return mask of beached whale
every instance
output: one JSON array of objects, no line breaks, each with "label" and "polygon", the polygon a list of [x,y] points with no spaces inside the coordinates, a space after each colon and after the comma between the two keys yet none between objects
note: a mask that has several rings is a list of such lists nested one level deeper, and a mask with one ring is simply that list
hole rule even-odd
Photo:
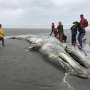
[{"label": "beached whale", "polygon": [[78,62],[73,59],[73,57],[72,57],[67,53],[66,53],[62,47],[61,47],[57,49],[57,47],[55,46],[52,45],[54,44],[46,43],[40,47],[39,45],[39,49],[37,45],[36,46],[34,45],[35,46],[31,48],[34,50],[37,50],[43,55],[49,58],[51,60],[48,60],[55,63],[59,62],[57,63],[61,65],[59,66],[62,66],[67,72],[68,70],[70,74],[71,71],[71,73],[83,78],[88,78],[87,71],[84,67],[81,66]]},{"label": "beached whale", "polygon": [[[88,78],[87,69],[83,67],[84,66],[79,63],[83,61],[76,62],[78,61],[70,54],[69,53],[68,49],[66,50],[64,45],[57,40],[56,38],[52,37],[47,38],[43,37],[39,37],[31,35],[23,36],[24,35],[20,35],[18,36],[13,36],[9,38],[14,39],[23,39],[27,41],[27,42],[31,44],[30,45],[29,49],[32,50],[38,51],[44,56],[50,59],[48,60],[51,62],[52,62],[56,63],[63,67],[67,72],[68,70],[70,74],[70,72],[72,73],[73,71],[73,74],[82,78]],[[70,48],[69,49],[72,51]],[[76,56],[78,57],[77,54]],[[80,59],[80,54],[79,57]]]}]

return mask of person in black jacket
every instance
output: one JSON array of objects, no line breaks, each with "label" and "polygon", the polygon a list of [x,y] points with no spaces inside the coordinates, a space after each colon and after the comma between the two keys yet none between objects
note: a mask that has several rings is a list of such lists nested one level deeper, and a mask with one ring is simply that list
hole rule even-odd
[{"label": "person in black jacket", "polygon": [[[72,34],[72,45],[74,45],[76,44],[76,40],[77,30],[78,32],[78,37],[77,37],[79,45],[78,44],[78,48],[82,50],[83,46],[83,38],[85,35],[85,31],[82,27],[80,23],[81,22],[74,22],[74,24],[71,28]],[[74,43],[75,44],[73,44],[73,43]]]},{"label": "person in black jacket", "polygon": [[78,27],[77,29],[77,23],[79,22],[75,21],[77,22],[73,22],[73,26],[71,28],[71,41],[72,45],[76,46],[74,45],[76,45],[76,41],[77,31]]}]

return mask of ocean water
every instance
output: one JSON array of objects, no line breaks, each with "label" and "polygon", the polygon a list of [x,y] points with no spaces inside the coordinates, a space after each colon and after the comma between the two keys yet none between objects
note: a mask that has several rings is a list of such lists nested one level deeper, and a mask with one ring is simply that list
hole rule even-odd
[{"label": "ocean water", "polygon": [[[68,74],[64,72],[62,68],[59,68],[47,62],[45,58],[41,56],[38,52],[28,51],[29,44],[22,40],[21,41],[17,40],[12,40],[8,39],[6,40],[5,41],[6,47],[0,47],[0,90],[90,90],[90,78],[88,79],[82,79],[74,76],[68,75]],[[49,35],[50,31],[49,29],[6,29],[7,36],[12,35],[30,34],[41,35]],[[68,42],[70,42],[70,30],[69,32],[68,30],[64,32],[68,35]],[[87,38],[90,38],[89,37],[89,31],[87,34]],[[89,39],[88,39],[88,43],[89,41]]]}]

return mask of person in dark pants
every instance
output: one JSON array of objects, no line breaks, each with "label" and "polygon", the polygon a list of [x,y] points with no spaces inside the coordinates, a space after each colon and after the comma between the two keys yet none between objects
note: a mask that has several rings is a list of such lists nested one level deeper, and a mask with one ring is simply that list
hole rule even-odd
[{"label": "person in dark pants", "polygon": [[79,44],[78,48],[81,49],[83,48],[83,46],[82,42],[85,35],[85,29],[83,28],[79,22],[78,23],[78,27],[77,25],[78,29],[78,33],[79,32],[78,36],[78,40]]},{"label": "person in dark pants", "polygon": [[88,22],[86,18],[85,18],[83,14],[81,14],[80,17],[80,23],[78,25],[78,29],[79,33],[78,37],[78,41],[80,45],[79,46],[80,49],[82,49],[83,45],[82,44],[82,40],[84,37],[86,32],[85,28],[88,27]]},{"label": "person in dark pants", "polygon": [[56,30],[55,25],[52,21],[51,30],[50,37],[52,34],[53,32],[54,34],[54,36],[57,37],[57,28]]},{"label": "person in dark pants", "polygon": [[58,33],[59,37],[59,39],[62,43],[63,41],[63,37],[64,31],[63,30],[63,26],[61,22],[59,22],[57,28]]},{"label": "person in dark pants", "polygon": [[72,45],[76,46],[74,45],[76,45],[76,41],[77,31],[77,21],[75,22],[73,22],[73,26],[71,28],[71,41]]},{"label": "person in dark pants", "polygon": [[85,35],[85,33],[83,33],[79,32],[78,38],[79,46],[78,45],[79,49],[83,49],[81,48],[83,47],[82,40]]},{"label": "person in dark pants", "polygon": [[63,42],[66,43],[67,39],[67,37],[64,33],[63,35]]}]

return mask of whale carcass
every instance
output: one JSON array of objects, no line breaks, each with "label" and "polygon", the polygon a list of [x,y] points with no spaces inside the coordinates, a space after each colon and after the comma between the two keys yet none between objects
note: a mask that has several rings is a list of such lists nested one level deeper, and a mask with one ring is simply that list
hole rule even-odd
[{"label": "whale carcass", "polygon": [[72,48],[67,48],[66,45],[64,45],[57,40],[56,38],[52,37],[46,37],[48,38],[44,37],[40,37],[32,35],[22,36],[24,35],[20,35],[18,36],[13,36],[9,38],[12,39],[23,39],[29,43],[30,45],[29,49],[32,50],[34,50],[40,52],[43,56],[47,57],[50,62],[52,63],[52,62],[57,64],[61,66],[67,71],[70,73],[70,72],[76,75],[77,76],[81,77],[82,78],[88,78],[88,76],[87,69],[84,67],[87,67],[86,63],[84,63],[84,60],[81,54],[81,52],[78,53],[80,54],[74,54],[78,52],[73,52]]}]

